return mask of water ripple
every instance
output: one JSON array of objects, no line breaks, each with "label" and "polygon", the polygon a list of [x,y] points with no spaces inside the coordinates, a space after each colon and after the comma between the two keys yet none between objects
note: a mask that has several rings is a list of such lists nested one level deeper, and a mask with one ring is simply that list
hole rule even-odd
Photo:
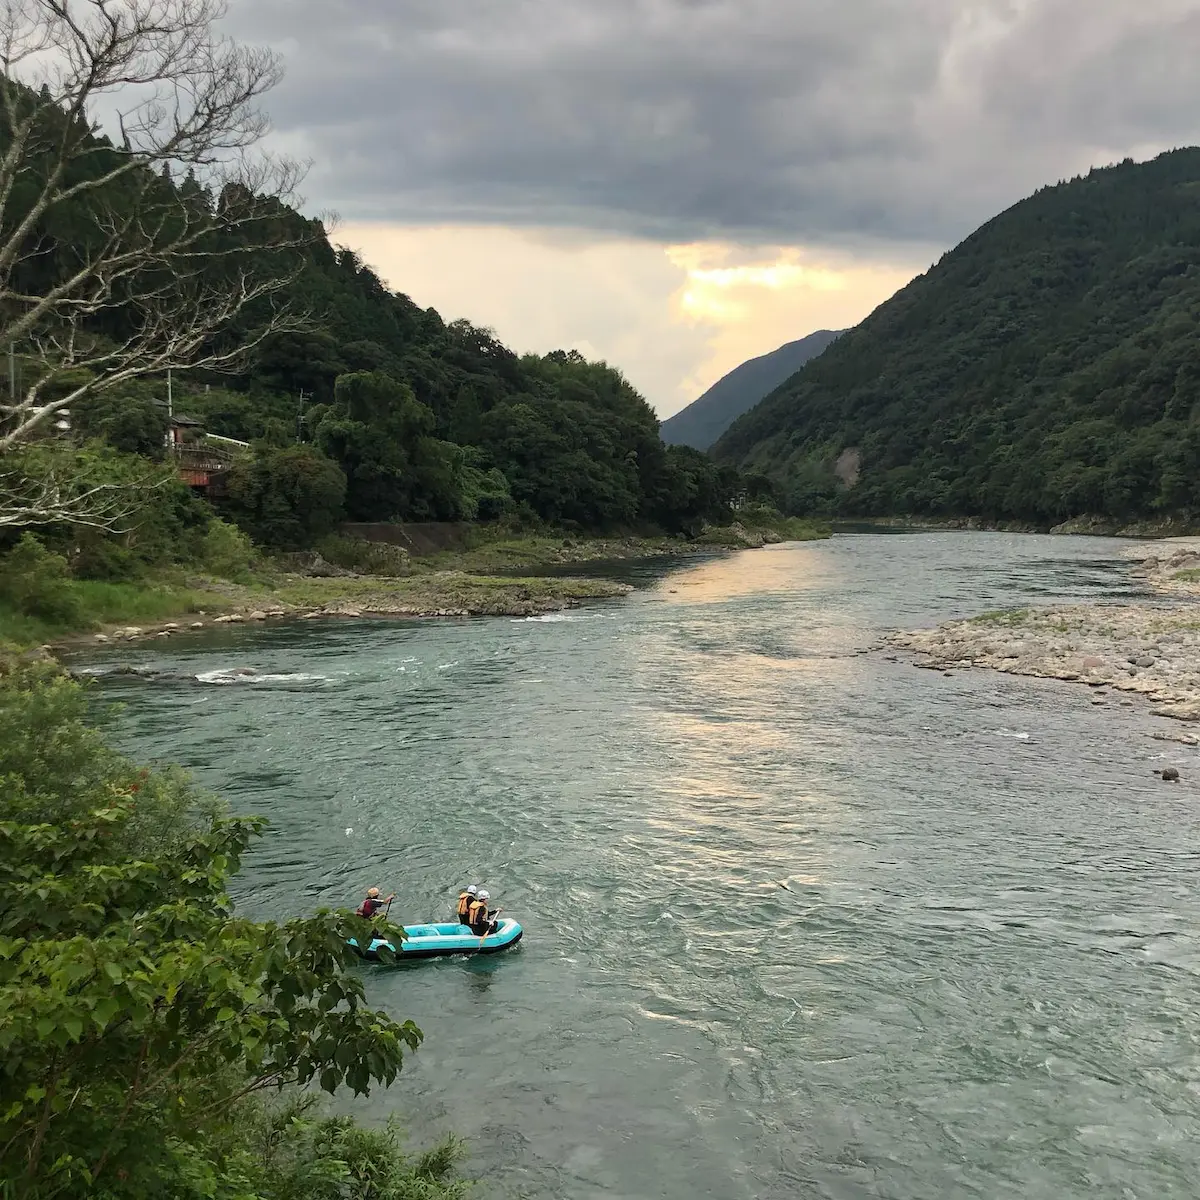
[{"label": "water ripple", "polygon": [[[421,1138],[449,1127],[474,1129],[472,1165],[496,1191],[536,1197],[1020,1197],[1025,1200],[1191,1196],[1200,1162],[1200,1022],[1193,995],[1200,964],[1200,818],[1190,782],[1196,751],[1171,748],[1186,782],[1164,790],[1150,772],[1165,752],[1137,710],[1097,713],[1085,694],[1052,682],[960,672],[948,679],[863,653],[884,631],[1006,606],[1134,594],[1111,541],[952,533],[861,537],[631,570],[634,596],[554,619],[229,628],[174,643],[90,654],[85,664],[103,671],[121,658],[154,678],[101,677],[104,689],[121,687],[123,736],[137,752],[184,761],[243,809],[268,814],[273,830],[238,881],[238,902],[250,913],[280,916],[353,901],[370,882],[397,889],[403,916],[439,915],[461,883],[484,882],[529,931],[520,949],[495,959],[366,972],[371,1000],[422,1025],[428,1040],[395,1086],[371,1100],[370,1114],[394,1108]],[[220,687],[236,668],[253,668],[260,683]]]}]

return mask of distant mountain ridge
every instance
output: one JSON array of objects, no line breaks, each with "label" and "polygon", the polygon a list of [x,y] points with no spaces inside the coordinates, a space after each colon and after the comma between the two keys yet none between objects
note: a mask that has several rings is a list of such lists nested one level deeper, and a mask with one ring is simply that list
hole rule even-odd
[{"label": "distant mountain ridge", "polygon": [[[767,473],[780,485],[791,511],[870,516],[921,515],[1022,521],[1049,527],[1090,515],[1117,522],[1200,515],[1200,148],[1186,148],[1140,163],[1130,160],[1039,191],[988,222],[734,423],[711,449],[718,462]],[[850,455],[859,470],[838,472]]]},{"label": "distant mountain ridge", "polygon": [[822,353],[843,331],[819,330],[804,338],[790,342],[769,353],[746,361],[728,373],[691,404],[662,423],[661,435],[664,443],[685,445],[700,450],[708,450],[735,420],[783,383],[811,359]]}]

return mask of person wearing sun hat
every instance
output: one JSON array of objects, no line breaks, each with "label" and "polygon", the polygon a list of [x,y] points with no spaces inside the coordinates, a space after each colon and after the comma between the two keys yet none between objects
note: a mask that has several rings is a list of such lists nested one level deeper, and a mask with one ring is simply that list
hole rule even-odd
[{"label": "person wearing sun hat", "polygon": [[395,894],[390,895],[386,900],[380,898],[380,888],[372,887],[368,889],[366,897],[356,911],[356,915],[368,919],[373,918],[379,910],[392,902],[395,898]]}]

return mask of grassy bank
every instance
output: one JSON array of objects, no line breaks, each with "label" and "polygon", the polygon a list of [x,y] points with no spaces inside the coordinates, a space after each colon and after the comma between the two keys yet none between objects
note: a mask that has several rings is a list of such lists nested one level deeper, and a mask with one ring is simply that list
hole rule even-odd
[{"label": "grassy bank", "polygon": [[493,577],[458,571],[428,571],[403,577],[365,576],[314,578],[292,575],[281,577],[269,586],[213,585],[228,609],[218,621],[262,611],[267,615],[333,616],[362,614],[431,616],[528,615],[570,607],[582,601],[619,597],[631,590],[628,586],[604,579]]},{"label": "grassy bank", "polygon": [[221,612],[225,606],[222,597],[197,582],[191,584],[168,580],[115,583],[87,580],[60,583],[62,598],[68,602],[61,609],[49,608],[34,612],[23,611],[10,600],[0,600],[0,650],[18,651],[54,642],[63,638],[113,626],[149,625],[193,617],[200,613]]},{"label": "grassy bank", "polygon": [[0,604],[0,651],[19,652],[43,645],[59,646],[86,640],[128,640],[155,635],[165,636],[210,625],[270,619],[375,615],[400,616],[524,616],[562,610],[589,600],[617,598],[632,590],[626,585],[603,579],[490,577],[461,572],[428,571],[404,577],[356,576],[325,578],[265,574],[249,584],[216,578],[192,579],[187,588],[154,584],[95,585],[88,581],[67,584],[80,602],[71,616],[25,615]]},{"label": "grassy bank", "polygon": [[512,572],[575,563],[610,561],[756,547],[786,540],[809,540],[829,536],[829,531],[812,523],[775,516],[770,525],[752,515],[727,528],[709,528],[696,540],[650,536],[588,537],[544,532],[519,534],[497,529],[472,529],[462,547],[414,558],[398,547],[340,539],[322,545],[327,558],[310,554],[277,557],[235,556],[207,571],[176,566],[146,571],[141,579],[110,582],[73,578],[56,556],[35,553],[18,564],[8,556],[8,586],[0,589],[0,649],[12,652],[88,638],[132,638],[242,620],[348,615],[438,616],[531,615],[566,609],[586,601],[619,597],[630,590],[627,585],[600,578],[516,576]]}]

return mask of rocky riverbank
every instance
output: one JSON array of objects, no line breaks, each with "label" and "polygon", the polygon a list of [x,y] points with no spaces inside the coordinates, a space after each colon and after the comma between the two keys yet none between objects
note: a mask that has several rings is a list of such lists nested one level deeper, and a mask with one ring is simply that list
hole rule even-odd
[{"label": "rocky riverbank", "polygon": [[[1121,553],[1129,560],[1131,577],[1163,599],[1122,604],[1086,604],[994,612],[930,629],[895,633],[884,639],[884,647],[912,653],[915,666],[942,671],[979,668],[1083,684],[1093,690],[1093,704],[1133,704],[1139,699],[1152,704],[1154,714],[1180,721],[1200,722],[1200,604],[1188,602],[1200,594],[1200,537],[1170,537],[1126,547]],[[1179,732],[1156,736],[1200,746],[1200,736]]]},{"label": "rocky riverbank", "polygon": [[605,579],[551,578],[499,578],[455,572],[437,572],[404,578],[349,576],[322,578],[294,575],[285,577],[271,590],[216,583],[210,585],[211,607],[202,608],[182,619],[139,626],[111,626],[99,632],[77,635],[55,644],[60,647],[90,642],[132,641],[152,637],[167,637],[212,626],[289,619],[351,618],[368,616],[415,617],[531,616],[568,609],[587,601],[623,597],[633,589],[628,585]]},{"label": "rocky riverbank", "polygon": [[1139,544],[1126,549],[1123,553],[1133,564],[1133,575],[1155,591],[1177,597],[1200,596],[1200,537],[1174,537]]},{"label": "rocky riverbank", "polygon": [[895,633],[884,640],[884,646],[915,654],[915,665],[945,672],[974,668],[1081,683],[1093,689],[1096,704],[1144,699],[1153,704],[1155,714],[1183,721],[1200,721],[1200,611],[1139,604],[1058,606],[993,613],[923,631]]}]

